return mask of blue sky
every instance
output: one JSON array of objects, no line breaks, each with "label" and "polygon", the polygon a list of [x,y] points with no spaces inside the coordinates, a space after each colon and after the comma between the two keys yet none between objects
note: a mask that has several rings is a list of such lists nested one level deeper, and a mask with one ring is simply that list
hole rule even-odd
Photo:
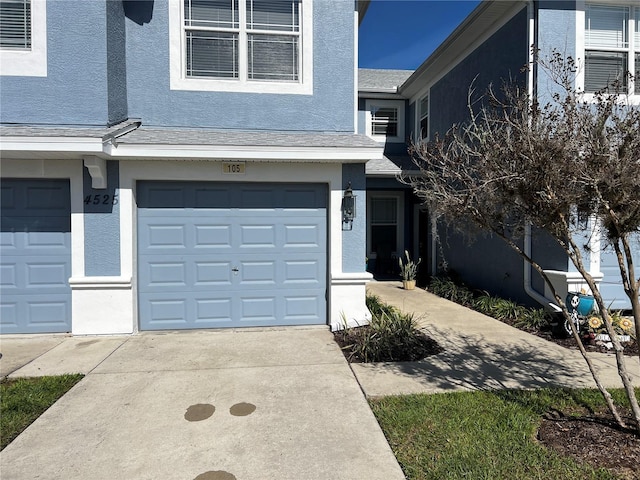
[{"label": "blue sky", "polygon": [[479,0],[373,0],[359,29],[359,67],[366,68],[416,69],[430,54],[462,21],[480,2]]}]

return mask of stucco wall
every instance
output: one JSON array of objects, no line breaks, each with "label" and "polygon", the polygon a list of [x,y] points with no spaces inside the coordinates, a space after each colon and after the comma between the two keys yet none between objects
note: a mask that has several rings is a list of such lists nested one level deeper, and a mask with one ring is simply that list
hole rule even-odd
[{"label": "stucco wall", "polygon": [[93,189],[91,185],[91,178],[87,169],[83,167],[84,210],[85,276],[120,276],[120,210],[119,187],[119,161],[107,161],[107,189]]},{"label": "stucco wall", "polygon": [[[67,0],[63,1],[48,0],[47,5],[47,30],[48,68],[46,77],[6,76],[1,77],[0,100],[0,121],[6,123],[72,124],[103,125],[108,122],[107,81],[106,69],[107,64],[106,1]],[[114,37],[110,42],[114,52],[123,38]]]},{"label": "stucco wall", "polygon": [[517,81],[524,82],[526,78],[519,70],[527,63],[529,49],[527,33],[527,9],[524,8],[485,42],[478,47],[434,85],[430,88],[430,124],[429,128],[431,139],[437,131],[442,134],[454,124],[468,117],[467,97],[472,83],[478,95],[483,94],[491,83],[499,89],[503,82],[512,78]]},{"label": "stucco wall", "polygon": [[350,230],[343,230],[342,235],[342,269],[344,273],[354,273],[363,272],[365,268],[366,246],[366,191],[365,164],[346,164],[342,166],[343,188],[346,188],[350,181],[353,193],[356,197],[356,215]]},{"label": "stucco wall", "polygon": [[[354,132],[354,22],[353,3],[339,0],[314,0],[313,5],[313,95],[301,95],[183,91],[170,89],[169,26],[169,11],[167,0],[155,0],[148,22],[139,24],[127,18],[127,75],[129,116],[141,119],[146,126],[191,126],[240,129]],[[134,17],[133,12],[128,12],[129,17]]]}]

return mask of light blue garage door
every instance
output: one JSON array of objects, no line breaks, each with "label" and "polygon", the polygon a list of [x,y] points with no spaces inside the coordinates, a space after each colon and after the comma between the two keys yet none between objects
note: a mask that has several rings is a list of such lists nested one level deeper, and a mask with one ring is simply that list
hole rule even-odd
[{"label": "light blue garage door", "polygon": [[275,184],[230,184],[203,182],[159,182],[141,181],[137,187],[138,219],[138,284],[140,329],[147,330],[183,329],[253,326],[326,324],[326,300],[327,188],[321,185]]},{"label": "light blue garage door", "polygon": [[71,275],[70,193],[69,180],[2,179],[1,184],[0,258],[0,332],[5,333],[48,333],[67,332],[71,330],[71,290],[68,281]]}]

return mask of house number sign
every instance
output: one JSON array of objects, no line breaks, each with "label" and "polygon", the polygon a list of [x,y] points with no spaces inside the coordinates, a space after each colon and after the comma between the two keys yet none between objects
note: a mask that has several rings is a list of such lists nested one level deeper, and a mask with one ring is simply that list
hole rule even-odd
[{"label": "house number sign", "polygon": [[223,174],[245,174],[245,162],[223,162],[222,165]]}]

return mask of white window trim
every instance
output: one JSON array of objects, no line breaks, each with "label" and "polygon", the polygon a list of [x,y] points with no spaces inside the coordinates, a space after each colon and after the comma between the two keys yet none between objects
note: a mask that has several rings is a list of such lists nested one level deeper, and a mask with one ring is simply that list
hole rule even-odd
[{"label": "white window trim", "polygon": [[[417,97],[416,102],[416,135],[418,140],[424,141],[428,141],[430,137],[429,133],[431,122],[431,117],[430,113],[431,105],[430,91],[429,90]],[[428,104],[428,110],[426,116],[428,124],[427,132],[422,132],[421,125],[422,118],[423,118],[421,110],[421,103],[424,98],[427,98]]]},{"label": "white window trim", "polygon": [[260,81],[253,80],[249,81],[242,79],[194,78],[187,78],[185,74],[185,50],[183,30],[183,15],[182,0],[169,0],[169,29],[170,51],[170,90],[207,91],[257,93],[313,95],[313,0],[301,0],[301,37],[302,47],[300,53],[302,58],[299,82]]},{"label": "white window trim", "polygon": [[[633,9],[634,5],[633,0],[595,0],[591,1],[579,0],[576,3],[576,51],[578,59],[578,70],[576,78],[576,91],[580,92],[584,92],[585,83],[586,40],[585,21],[587,4],[619,6],[631,6],[629,22],[629,47],[625,50],[632,56],[638,48],[634,43],[634,36],[632,33],[632,25],[635,17]],[[628,81],[628,94],[621,94],[627,97],[629,104],[634,105],[640,105],[640,94],[635,93],[635,85],[640,79],[636,78]],[[588,102],[594,101],[596,97],[594,93],[582,93],[582,99]]]},{"label": "white window trim", "polygon": [[22,76],[47,77],[47,41],[46,0],[31,0],[31,23],[32,27],[31,50],[4,49],[0,49],[0,75],[5,76]]},{"label": "white window trim", "polygon": [[[381,191],[372,191],[367,193],[367,212],[371,212],[373,200],[375,198],[397,198],[397,205],[396,240],[399,251],[395,252],[399,257],[403,254],[405,246],[404,241],[404,195],[402,191],[391,191],[387,192]],[[367,213],[367,256],[372,259],[376,258],[377,253],[372,251],[372,246],[371,242],[372,238],[372,230],[371,215]]]},{"label": "white window trim", "polygon": [[[395,142],[404,143],[406,139],[405,134],[405,109],[404,111],[405,105],[404,100],[381,100],[369,99],[365,101],[365,126],[367,135],[371,138],[379,142]],[[373,135],[372,112],[373,107],[385,107],[396,108],[398,117],[397,124],[397,136],[377,135]]]}]

